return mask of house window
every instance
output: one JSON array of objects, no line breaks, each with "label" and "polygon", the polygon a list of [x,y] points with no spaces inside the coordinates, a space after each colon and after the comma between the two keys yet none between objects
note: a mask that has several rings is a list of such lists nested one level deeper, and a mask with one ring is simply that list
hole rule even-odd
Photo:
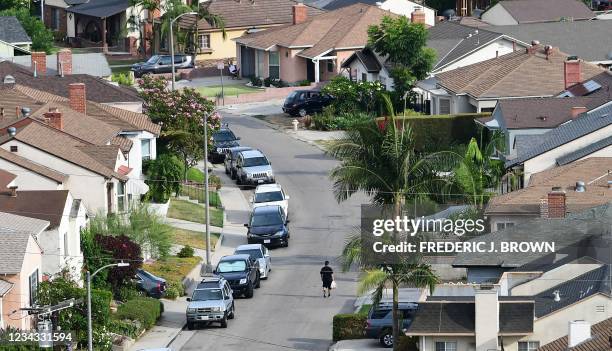
[{"label": "house window", "polygon": [[511,227],[515,224],[511,222],[499,222],[501,223],[496,223],[496,227],[497,231],[503,230],[507,228]]},{"label": "house window", "polygon": [[29,279],[29,295],[30,297],[29,302],[32,307],[35,303],[37,298],[37,292],[39,280],[38,279],[38,274],[39,272],[37,268],[30,276]]},{"label": "house window", "polygon": [[540,344],[539,341],[527,341],[525,342],[518,342],[518,351],[536,351],[539,347]]},{"label": "house window", "polygon": [[327,60],[327,71],[330,72],[334,72],[334,61],[332,60]]},{"label": "house window", "polygon": [[118,211],[121,212],[125,210],[125,201],[126,197],[125,190],[125,184],[124,182],[120,182],[118,183],[117,192],[117,199]]},{"label": "house window", "polygon": [[199,45],[201,49],[210,49],[210,35],[208,34],[202,34],[200,35],[199,36]]},{"label": "house window", "polygon": [[68,256],[69,254],[68,238],[68,234],[66,231],[63,236],[63,240],[64,256]]},{"label": "house window", "polygon": [[18,151],[18,147],[16,145],[12,145],[11,147],[10,145],[10,151],[12,152],[16,152]]},{"label": "house window", "polygon": [[368,81],[367,80],[367,73],[362,73],[361,76],[361,80],[364,82]]},{"label": "house window", "polygon": [[269,52],[269,77],[272,79],[279,79],[280,77],[280,72],[279,53],[277,52],[271,52],[273,51]]},{"label": "house window", "polygon": [[143,160],[147,160],[151,159],[151,140],[149,139],[141,139],[141,155]]},{"label": "house window", "polygon": [[443,114],[442,115],[446,114],[450,114],[450,99],[439,99],[439,114]]},{"label": "house window", "polygon": [[60,14],[59,9],[55,8],[52,8],[51,11],[51,15],[52,21],[51,25],[52,29],[57,30],[61,29],[60,28]]},{"label": "house window", "polygon": [[457,347],[457,343],[455,342],[436,342],[435,345],[435,351],[456,351]]}]

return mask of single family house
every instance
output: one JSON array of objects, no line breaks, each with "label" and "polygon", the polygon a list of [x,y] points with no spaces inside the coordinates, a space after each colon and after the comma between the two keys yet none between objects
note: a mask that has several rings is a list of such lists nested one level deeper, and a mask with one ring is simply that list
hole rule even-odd
[{"label": "single family house", "polygon": [[27,34],[17,18],[13,16],[0,16],[0,58],[12,58],[18,56],[30,54],[30,48],[32,44],[32,40]]}]

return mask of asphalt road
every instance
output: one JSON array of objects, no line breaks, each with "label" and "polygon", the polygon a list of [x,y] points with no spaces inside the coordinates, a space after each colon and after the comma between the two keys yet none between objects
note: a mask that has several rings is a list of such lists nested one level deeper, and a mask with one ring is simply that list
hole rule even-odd
[{"label": "asphalt road", "polygon": [[[231,115],[225,113],[223,119],[241,139],[241,144],[258,148],[264,152],[271,161],[278,181],[290,197],[290,221],[291,238],[289,247],[272,250],[273,269],[269,279],[262,282],[262,287],[256,291],[253,299],[238,299],[236,303],[236,319],[230,321],[227,330],[215,326],[203,327],[195,332],[180,350],[234,350],[238,351],[279,350],[327,350],[332,341],[332,316],[342,312],[351,312],[356,292],[356,273],[342,273],[334,262],[338,287],[331,298],[323,299],[319,271],[325,260],[335,261],[339,255],[346,236],[359,222],[359,206],[364,198],[350,200],[341,204],[336,202],[331,191],[332,184],[328,177],[329,172],[337,163],[323,154],[319,149],[271,128],[252,117]],[[246,223],[248,214],[232,214],[231,220]]]}]

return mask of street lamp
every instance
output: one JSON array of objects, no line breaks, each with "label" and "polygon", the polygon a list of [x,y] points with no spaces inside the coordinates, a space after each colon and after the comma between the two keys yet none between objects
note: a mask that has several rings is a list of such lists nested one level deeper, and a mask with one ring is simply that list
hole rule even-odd
[{"label": "street lamp", "polygon": [[106,265],[102,267],[97,270],[92,274],[88,271],[86,273],[87,295],[87,309],[88,331],[88,351],[93,351],[92,327],[91,306],[91,279],[98,273],[102,270],[111,267],[128,267],[130,264],[126,262],[115,263]]},{"label": "street lamp", "polygon": [[205,215],[206,217],[205,221],[205,225],[206,233],[205,231],[206,249],[206,261],[205,272],[208,273],[212,272],[211,262],[210,237],[210,220],[209,187],[209,180],[208,157],[208,120],[214,111],[209,114],[205,115],[204,124],[204,158],[205,192]]},{"label": "street lamp", "polygon": [[170,39],[171,61],[172,77],[171,88],[173,92],[175,89],[175,70],[174,49],[173,28],[174,22],[178,20],[181,17],[187,15],[198,15],[198,13],[196,12],[188,12],[181,14],[176,17],[170,21]]}]

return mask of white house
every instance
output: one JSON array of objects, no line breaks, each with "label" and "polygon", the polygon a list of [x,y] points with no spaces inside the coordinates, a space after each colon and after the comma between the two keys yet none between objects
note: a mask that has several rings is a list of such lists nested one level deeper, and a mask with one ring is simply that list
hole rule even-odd
[{"label": "white house", "polygon": [[32,41],[25,31],[15,16],[4,16],[0,18],[0,58],[11,58],[15,56],[29,54]]},{"label": "white house", "polygon": [[418,10],[421,12],[422,20],[420,23],[424,23],[428,26],[432,26],[436,25],[436,10],[425,5],[408,0],[385,0],[381,1],[371,0],[362,0],[358,1],[354,0],[323,0],[319,1],[315,1],[312,5],[316,6],[328,11],[332,11],[341,8],[360,3],[376,6],[384,10],[390,11],[392,13],[405,16],[411,19],[413,13]]},{"label": "white house", "polygon": [[530,23],[588,20],[595,17],[595,15],[584,2],[577,0],[507,0],[501,1],[487,9],[481,16],[482,20],[492,25],[513,25]]}]

